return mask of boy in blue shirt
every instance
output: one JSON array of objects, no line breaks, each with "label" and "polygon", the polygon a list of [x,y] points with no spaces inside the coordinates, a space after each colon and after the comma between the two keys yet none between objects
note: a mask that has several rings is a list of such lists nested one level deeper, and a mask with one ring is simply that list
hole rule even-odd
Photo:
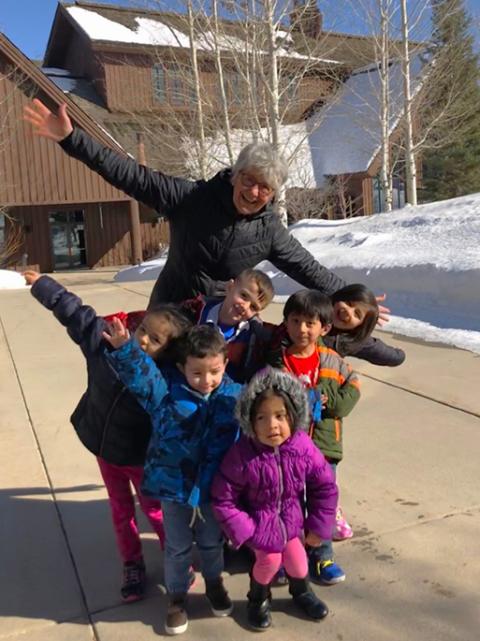
[{"label": "boy in blue shirt", "polygon": [[228,616],[234,608],[223,585],[221,574],[223,570],[223,537],[210,505],[210,485],[223,457],[238,436],[238,425],[233,413],[241,386],[231,380],[225,372],[227,364],[227,348],[225,340],[216,327],[202,325],[191,328],[177,343],[176,367],[158,368],[153,360],[144,352],[118,319],[114,319],[109,333],[103,334],[115,350],[108,357],[122,381],[150,416],[152,421],[152,435],[147,451],[142,492],[161,501],[164,519],[165,541],[165,582],[169,598],[165,628],[167,634],[179,634],[187,630],[188,620],[185,606],[190,580],[190,569],[192,562],[192,547],[195,540],[200,555],[207,596],[214,616]]},{"label": "boy in blue shirt", "polygon": [[271,331],[273,326],[260,320],[259,314],[273,300],[274,292],[271,280],[264,272],[254,269],[243,270],[236,278],[227,282],[225,298],[200,296],[184,302],[182,306],[194,323],[214,325],[221,332],[227,342],[228,352],[227,374],[235,381],[243,383],[249,380],[256,371],[264,365],[263,351],[270,338]]}]

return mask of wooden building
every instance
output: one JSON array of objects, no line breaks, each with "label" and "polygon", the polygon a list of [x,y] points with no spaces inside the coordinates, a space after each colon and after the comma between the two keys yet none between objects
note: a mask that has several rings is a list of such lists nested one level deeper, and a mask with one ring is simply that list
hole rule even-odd
[{"label": "wooden building", "polygon": [[[94,268],[138,262],[156,254],[160,246],[168,244],[168,225],[157,218],[162,212],[147,211],[80,163],[71,159],[56,144],[33,136],[29,125],[21,121],[23,106],[36,96],[54,110],[64,101],[73,121],[104,145],[138,158],[152,167],[173,175],[191,177],[185,153],[179,147],[178,123],[194,120],[195,103],[188,85],[188,37],[184,17],[175,14],[78,1],[58,3],[42,67],[29,60],[5,37],[0,34],[0,116],[5,124],[0,149],[0,202],[23,232],[23,244],[11,262],[12,266],[33,265],[45,272],[82,267]],[[299,34],[291,46],[297,48],[284,64],[296,65],[306,38],[312,41],[319,61],[303,77],[284,115],[285,124],[302,122],[345,84],[355,70],[375,60],[375,45],[371,38],[322,31],[321,15],[316,11],[299,26]],[[344,171],[340,163],[337,174],[346,179],[353,214],[367,214],[375,211],[375,177],[379,163],[377,157],[359,171]],[[200,80],[213,123],[218,123],[218,84],[212,52],[199,51]],[[229,65],[228,55],[235,56],[235,50],[223,52],[232,127],[242,128],[244,113],[242,92],[233,62]],[[139,28],[147,22],[150,29],[164,29],[176,37],[151,47],[139,38]],[[235,22],[226,23],[227,36],[238,37]],[[0,213],[0,229],[8,235],[10,222],[2,221]],[[139,134],[143,136],[143,146],[139,149]],[[324,174],[329,180],[333,176],[326,170]]]},{"label": "wooden building", "polygon": [[0,33],[0,116],[2,121],[0,152],[0,204],[9,217],[0,212],[2,235],[7,239],[13,225],[22,230],[23,244],[7,264],[18,267],[29,265],[43,272],[84,267],[93,268],[132,263],[156,254],[160,246],[168,243],[168,229],[166,223],[158,222],[156,214],[142,207],[123,193],[115,189],[81,163],[68,157],[56,144],[33,135],[31,126],[22,121],[23,107],[37,96],[54,111],[64,101],[74,123],[105,145],[125,154],[124,149],[89,115],[61,90],[31,61],[27,58],[4,36]]}]

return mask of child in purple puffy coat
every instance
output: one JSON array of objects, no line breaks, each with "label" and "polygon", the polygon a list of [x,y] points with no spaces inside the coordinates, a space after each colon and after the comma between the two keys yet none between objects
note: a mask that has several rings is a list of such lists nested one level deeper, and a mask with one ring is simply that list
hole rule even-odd
[{"label": "child in purple puffy coat", "polygon": [[[244,434],[226,455],[212,485],[212,505],[216,516],[226,535],[237,548],[246,543],[253,551],[255,555],[248,596],[248,622],[253,629],[263,630],[271,626],[270,606],[271,596],[270,585],[281,565],[285,568],[289,583],[289,590],[295,602],[307,616],[317,621],[328,614],[328,607],[316,597],[308,582],[308,562],[303,540],[304,531],[308,533],[305,542],[314,548],[330,538],[335,519],[338,492],[332,472],[323,455],[303,430],[309,426],[307,394],[300,382],[288,374],[268,368],[255,376],[243,393],[237,404],[237,415]],[[305,518],[302,503],[305,488],[307,515]]]}]

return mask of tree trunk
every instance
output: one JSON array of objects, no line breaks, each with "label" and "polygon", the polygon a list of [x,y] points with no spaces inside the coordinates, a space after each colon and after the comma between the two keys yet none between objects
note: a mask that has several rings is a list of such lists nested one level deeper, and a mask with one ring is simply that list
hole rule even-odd
[{"label": "tree trunk", "polygon": [[380,67],[381,89],[381,112],[380,116],[381,124],[381,137],[382,145],[381,168],[380,174],[386,212],[392,211],[392,181],[390,167],[390,147],[389,130],[390,108],[389,67],[389,29],[388,8],[385,3],[385,0],[380,0],[381,38],[381,58]]},{"label": "tree trunk", "polygon": [[411,94],[410,71],[409,30],[406,0],[401,0],[402,36],[402,68],[404,91],[404,108],[405,130],[405,153],[406,175],[406,198],[408,203],[412,205],[417,205],[417,193],[416,168],[413,138],[412,109],[412,99]]}]

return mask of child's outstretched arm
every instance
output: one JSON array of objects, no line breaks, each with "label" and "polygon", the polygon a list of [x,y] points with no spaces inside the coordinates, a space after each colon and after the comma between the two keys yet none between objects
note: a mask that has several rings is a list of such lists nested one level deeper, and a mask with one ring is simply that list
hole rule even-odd
[{"label": "child's outstretched arm", "polygon": [[148,413],[154,414],[167,392],[167,382],[153,359],[141,349],[137,341],[133,338],[129,338],[129,333],[118,318],[114,319],[108,330],[104,332],[103,337],[115,349],[107,357],[121,380],[135,396],[138,402]]},{"label": "child's outstretched arm", "polygon": [[23,273],[26,283],[31,286],[31,294],[45,307],[50,310],[61,324],[65,326],[71,339],[80,346],[85,357],[103,348],[103,338],[102,334],[107,325],[104,319],[98,316],[94,309],[88,305],[84,305],[79,297],[65,289],[62,285],[47,275],[42,275],[35,271],[28,270]]},{"label": "child's outstretched arm", "polygon": [[229,451],[223,460],[219,470],[214,478],[211,489],[212,508],[219,523],[227,538],[238,548],[253,537],[256,528],[254,521],[241,506],[240,497],[247,481],[237,443]]},{"label": "child's outstretched arm", "polygon": [[382,366],[395,367],[400,365],[405,361],[406,355],[405,351],[399,348],[392,347],[376,337],[371,336],[366,339],[359,349],[351,354],[353,357],[365,360],[375,365]]},{"label": "child's outstretched arm", "polygon": [[333,473],[330,466],[318,448],[308,438],[306,458],[309,462],[306,475],[306,484],[307,516],[304,529],[314,535],[306,538],[306,542],[314,547],[318,546],[322,540],[330,540],[333,529],[338,499],[338,490]]}]

